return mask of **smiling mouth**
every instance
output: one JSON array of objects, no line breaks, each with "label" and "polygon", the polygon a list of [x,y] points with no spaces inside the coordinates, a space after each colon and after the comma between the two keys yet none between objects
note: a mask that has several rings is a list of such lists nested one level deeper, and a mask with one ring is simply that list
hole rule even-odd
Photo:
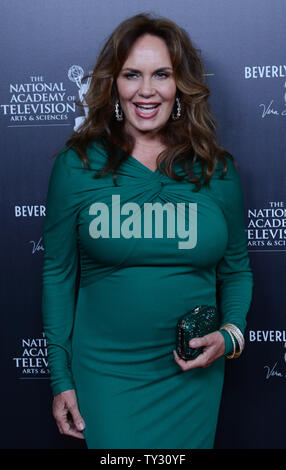
[{"label": "smiling mouth", "polygon": [[141,105],[134,103],[133,103],[138,110],[143,113],[147,115],[153,113],[156,108],[158,108],[159,105],[160,107],[160,103],[149,105]]}]

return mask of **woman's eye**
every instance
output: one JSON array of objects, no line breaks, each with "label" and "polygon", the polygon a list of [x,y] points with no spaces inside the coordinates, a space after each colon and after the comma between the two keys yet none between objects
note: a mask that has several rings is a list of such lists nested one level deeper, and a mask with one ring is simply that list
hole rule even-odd
[{"label": "woman's eye", "polygon": [[127,78],[131,78],[135,76],[137,76],[137,74],[133,73],[130,73],[123,75]]},{"label": "woman's eye", "polygon": [[[138,74],[134,73],[126,73],[128,74],[124,74],[124,78],[125,77],[128,79],[136,77],[138,77]],[[169,75],[168,73],[164,72],[157,72],[155,75],[159,76],[161,78],[168,77]]]},{"label": "woman's eye", "polygon": [[161,77],[168,77],[168,74],[165,72],[158,72],[157,75]]}]

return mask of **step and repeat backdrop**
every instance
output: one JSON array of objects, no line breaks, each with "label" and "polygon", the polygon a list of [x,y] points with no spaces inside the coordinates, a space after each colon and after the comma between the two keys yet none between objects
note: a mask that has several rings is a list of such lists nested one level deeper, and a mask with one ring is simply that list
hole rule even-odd
[{"label": "step and repeat backdrop", "polygon": [[255,281],[252,304],[248,316],[245,351],[239,359],[227,362],[225,381],[215,445],[219,449],[286,448],[285,431],[286,409],[286,310],[284,289],[286,274],[286,157],[285,153],[286,93],[285,28],[286,0],[239,0],[176,0],[139,1],[113,0],[2,0],[0,8],[2,43],[0,109],[1,141],[1,310],[1,448],[20,449],[86,448],[84,441],[60,435],[52,416],[52,397],[49,382],[49,371],[41,315],[41,276],[43,257],[42,236],[47,188],[55,153],[81,121],[81,111],[75,103],[87,91],[80,78],[93,69],[98,54],[108,36],[121,21],[140,12],[149,12],[170,18],[187,30],[196,47],[200,50],[205,66],[207,83],[211,90],[210,106],[218,125],[218,137],[222,145],[232,153],[238,163],[245,196],[245,221],[250,259]]}]

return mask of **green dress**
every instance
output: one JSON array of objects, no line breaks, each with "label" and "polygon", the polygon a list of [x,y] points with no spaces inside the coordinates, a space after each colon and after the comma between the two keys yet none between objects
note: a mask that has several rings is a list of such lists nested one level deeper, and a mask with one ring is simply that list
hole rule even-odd
[{"label": "green dress", "polygon": [[[117,186],[113,184],[112,173],[96,180],[92,177],[105,163],[108,154],[95,140],[87,149],[91,169],[84,167],[75,151],[64,147],[54,162],[50,178],[46,203],[46,215],[43,235],[44,257],[42,276],[42,304],[43,326],[48,346],[48,357],[53,395],[69,389],[76,389],[79,408],[86,425],[84,432],[87,447],[93,449],[201,449],[213,447],[223,384],[226,355],[233,349],[228,333],[223,332],[226,346],[225,354],[207,367],[183,371],[175,361],[173,354],[177,319],[196,305],[218,305],[221,325],[230,322],[235,324],[244,332],[247,314],[252,298],[253,276],[247,249],[247,242],[244,224],[244,203],[240,177],[228,155],[228,172],[224,179],[219,179],[222,163],[216,169],[208,189],[205,185],[196,193],[194,183],[172,180],[158,170],[153,171],[131,155],[120,167],[117,174]],[[183,240],[182,232],[168,228],[166,215],[151,225],[144,216],[156,201],[159,207],[171,202],[170,213],[179,213],[183,207],[177,203],[185,203],[186,229],[189,221],[194,240],[195,222],[197,238],[193,246],[179,248],[179,242]],[[198,176],[202,170],[197,161],[193,166]],[[177,174],[185,174],[177,161],[175,167]]]}]

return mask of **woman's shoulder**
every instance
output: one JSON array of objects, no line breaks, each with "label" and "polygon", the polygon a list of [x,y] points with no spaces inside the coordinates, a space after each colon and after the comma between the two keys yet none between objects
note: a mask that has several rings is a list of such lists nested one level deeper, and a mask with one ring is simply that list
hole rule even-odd
[{"label": "woman's shoulder", "polygon": [[[88,169],[87,163],[82,158],[77,150],[74,145],[70,145],[64,144],[57,153],[55,161],[55,165],[58,170],[69,171],[79,169]],[[87,147],[85,152],[85,156],[90,166],[90,169],[97,169],[97,167],[101,167],[106,160],[107,154],[100,140],[93,140]]]},{"label": "woman's shoulder", "polygon": [[77,168],[82,168],[82,162],[77,152],[73,148],[69,147],[65,144],[56,152],[53,163],[52,168],[52,175],[56,175],[63,176],[70,173],[72,169]]},{"label": "woman's shoulder", "polygon": [[224,161],[220,160],[216,168],[214,175],[215,177],[212,179],[211,186],[213,190],[217,196],[222,202],[225,208],[231,211],[235,209],[237,206],[242,204],[244,199],[243,188],[240,172],[240,166],[233,156],[225,153],[226,172],[223,177]]},{"label": "woman's shoulder", "polygon": [[224,167],[226,170],[224,178],[229,179],[233,177],[238,174],[237,168],[238,164],[234,157],[231,154],[227,153],[223,153],[225,154],[221,155],[217,162],[215,168],[215,172],[218,173],[219,178],[221,176],[219,175],[224,173]]},{"label": "woman's shoulder", "polygon": [[60,149],[56,157],[56,160],[58,164],[63,166],[72,168],[75,167],[82,167],[82,161],[78,153],[74,147],[75,146],[69,146],[65,144]]},{"label": "woman's shoulder", "polygon": [[211,180],[215,184],[222,188],[226,191],[231,191],[237,188],[241,185],[240,170],[239,164],[233,156],[227,153],[225,153],[216,163],[213,174],[212,175]]}]

